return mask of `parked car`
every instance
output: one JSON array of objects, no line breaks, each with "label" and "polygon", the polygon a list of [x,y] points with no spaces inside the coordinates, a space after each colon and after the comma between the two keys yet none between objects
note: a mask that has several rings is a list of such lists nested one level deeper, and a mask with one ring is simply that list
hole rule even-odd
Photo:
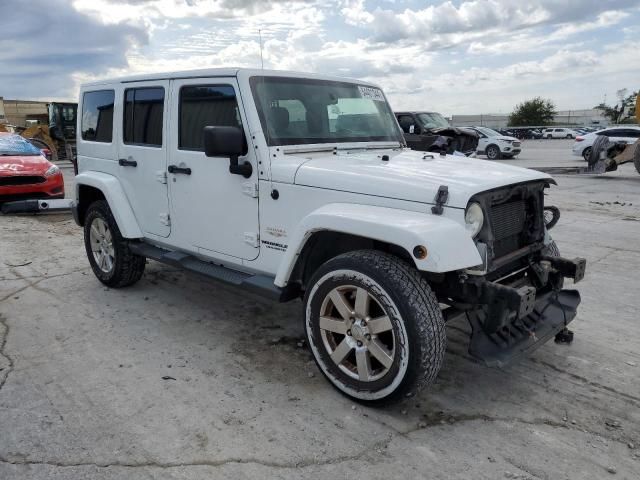
[{"label": "parked car", "polygon": [[59,168],[47,160],[44,153],[22,137],[16,134],[0,132],[0,202],[27,199],[46,199],[64,198],[64,183],[63,176]]},{"label": "parked car", "polygon": [[594,143],[598,136],[600,135],[608,137],[610,141],[621,141],[631,145],[640,138],[640,126],[627,125],[629,126],[620,126],[603,129],[595,132],[582,135],[576,137],[575,142],[572,148],[573,155],[582,156],[586,162],[588,160]]},{"label": "parked car", "polygon": [[470,127],[479,134],[479,140],[477,150],[477,154],[482,155],[486,155],[489,160],[497,160],[503,158],[512,158],[521,153],[521,141],[516,137],[502,135],[498,132],[492,129],[485,127]]},{"label": "parked car", "polygon": [[527,139],[541,139],[543,136],[541,131],[537,129],[527,129],[524,134],[524,138]]},{"label": "parked car", "polygon": [[543,130],[542,134],[544,138],[550,139],[565,138],[574,138],[579,135],[572,129],[566,128],[548,128]]},{"label": "parked car", "polygon": [[96,277],[108,287],[127,287],[141,279],[147,258],[181,267],[280,301],[302,298],[304,330],[312,355],[325,377],[341,392],[363,403],[384,403],[404,398],[434,381],[442,365],[446,344],[445,319],[464,315],[472,324],[471,355],[498,366],[545,343],[574,319],[580,299],[578,291],[561,289],[565,276],[578,281],[584,276],[585,260],[561,258],[544,224],[544,190],[556,182],[542,172],[452,155],[431,155],[406,148],[401,130],[383,92],[373,83],[299,73],[238,69],[212,69],[105,80],[83,85],[80,90],[80,125],[74,218],[83,228],[88,261]]},{"label": "parked car", "polygon": [[466,128],[452,127],[442,115],[436,112],[423,112],[413,111],[411,112],[396,112],[395,114],[402,130],[408,147],[415,150],[423,151],[442,152],[452,154],[456,152],[460,152],[468,156],[475,153],[478,145],[478,135],[473,131]]}]

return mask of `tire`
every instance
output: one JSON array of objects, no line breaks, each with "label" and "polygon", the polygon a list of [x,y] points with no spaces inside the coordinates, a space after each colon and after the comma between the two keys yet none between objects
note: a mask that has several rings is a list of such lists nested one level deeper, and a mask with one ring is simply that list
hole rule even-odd
[{"label": "tire", "polygon": [[566,138],[569,139],[570,139],[574,138],[572,134],[567,134]]},{"label": "tire", "polygon": [[95,275],[101,282],[109,287],[116,288],[126,287],[135,283],[142,277],[146,261],[145,257],[134,254],[130,251],[127,242],[122,236],[111,211],[106,201],[101,200],[93,203],[88,207],[84,225],[84,235],[85,247],[90,265]]},{"label": "tire", "polygon": [[553,138],[551,134],[548,134],[546,138],[548,139],[552,139]]},{"label": "tire", "polygon": [[584,160],[588,162],[589,160],[590,154],[591,156],[592,147],[588,147],[583,150],[582,155],[584,159]]},{"label": "tire", "polygon": [[485,149],[485,153],[488,159],[493,160],[497,160],[501,158],[502,157],[501,152],[498,146],[494,145],[490,145]]},{"label": "tire", "polygon": [[633,161],[636,170],[640,175],[640,143],[637,143],[636,146],[634,154]]},{"label": "tire", "polygon": [[323,374],[340,392],[356,401],[370,405],[382,405],[391,403],[420,390],[434,381],[442,365],[446,346],[444,320],[437,300],[428,284],[419,272],[397,257],[375,250],[361,250],[343,254],[328,261],[314,273],[304,298],[305,332],[315,360]]},{"label": "tire", "polygon": [[609,142],[609,137],[602,135],[598,135],[594,142],[589,156],[588,161],[589,166],[595,165],[600,159],[600,154],[602,150],[606,149]]}]

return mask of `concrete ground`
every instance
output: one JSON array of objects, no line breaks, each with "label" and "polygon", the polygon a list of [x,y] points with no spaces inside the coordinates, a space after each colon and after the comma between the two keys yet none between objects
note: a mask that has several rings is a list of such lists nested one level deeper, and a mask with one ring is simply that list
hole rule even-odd
[{"label": "concrete ground", "polygon": [[[303,337],[300,303],[276,304],[150,261],[144,279],[130,289],[112,290],[99,283],[88,268],[80,230],[67,215],[0,217],[0,479],[112,479],[293,478],[568,479],[639,478],[640,466],[640,361],[637,287],[640,281],[640,176],[630,164],[615,172],[600,176],[557,176],[558,186],[552,189],[547,201],[562,208],[562,219],[552,232],[565,256],[588,258],[588,276],[579,286],[583,301],[578,317],[571,325],[576,339],[570,347],[551,343],[504,370],[486,368],[467,356],[467,327],[461,321],[448,325],[448,348],[442,372],[433,388],[390,409],[372,409],[359,406],[337,393],[317,370],[306,347],[297,344]],[[525,166],[581,164],[569,154],[570,142],[562,141],[525,142],[522,157],[508,162]]]}]

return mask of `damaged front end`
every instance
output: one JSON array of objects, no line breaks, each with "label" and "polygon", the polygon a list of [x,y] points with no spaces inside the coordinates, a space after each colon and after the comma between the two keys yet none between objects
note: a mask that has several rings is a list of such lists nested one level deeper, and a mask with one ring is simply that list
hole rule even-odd
[{"label": "damaged front end", "polygon": [[556,247],[549,239],[545,242],[546,233],[543,200],[544,182],[532,182],[482,193],[471,200],[481,205],[485,215],[485,222],[476,238],[476,244],[483,260],[483,265],[448,276],[438,292],[442,302],[451,306],[448,316],[465,313],[472,329],[468,353],[491,366],[502,366],[518,356],[534,350],[563,330],[575,318],[580,300],[578,291],[563,288],[565,278],[572,278],[575,284],[584,278],[586,263],[585,258],[568,259],[560,257]]},{"label": "damaged front end", "polygon": [[479,140],[477,133],[470,129],[459,128],[455,127],[445,127],[426,130],[419,136],[419,139],[407,139],[408,146],[415,150],[449,154],[453,154],[459,152],[469,156],[476,152]]}]

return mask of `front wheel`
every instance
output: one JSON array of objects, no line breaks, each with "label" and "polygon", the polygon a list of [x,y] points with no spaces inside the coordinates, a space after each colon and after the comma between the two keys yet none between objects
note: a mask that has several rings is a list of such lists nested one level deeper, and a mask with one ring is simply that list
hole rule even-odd
[{"label": "front wheel", "polygon": [[128,286],[138,281],[143,275],[146,261],[145,257],[134,254],[130,250],[127,242],[122,236],[107,202],[102,200],[90,204],[85,218],[84,233],[85,246],[90,265],[96,277],[105,285],[116,288]]},{"label": "front wheel", "polygon": [[362,250],[343,254],[330,260],[320,267],[311,280],[304,299],[306,335],[317,365],[325,376],[339,391],[357,401],[370,404],[387,404],[418,391],[434,381],[442,365],[446,344],[444,320],[436,298],[425,279],[411,266],[397,257],[373,250]]},{"label": "front wheel", "polygon": [[486,152],[487,158],[491,160],[496,160],[501,158],[501,153],[499,148],[495,145],[491,145],[487,147]]}]

